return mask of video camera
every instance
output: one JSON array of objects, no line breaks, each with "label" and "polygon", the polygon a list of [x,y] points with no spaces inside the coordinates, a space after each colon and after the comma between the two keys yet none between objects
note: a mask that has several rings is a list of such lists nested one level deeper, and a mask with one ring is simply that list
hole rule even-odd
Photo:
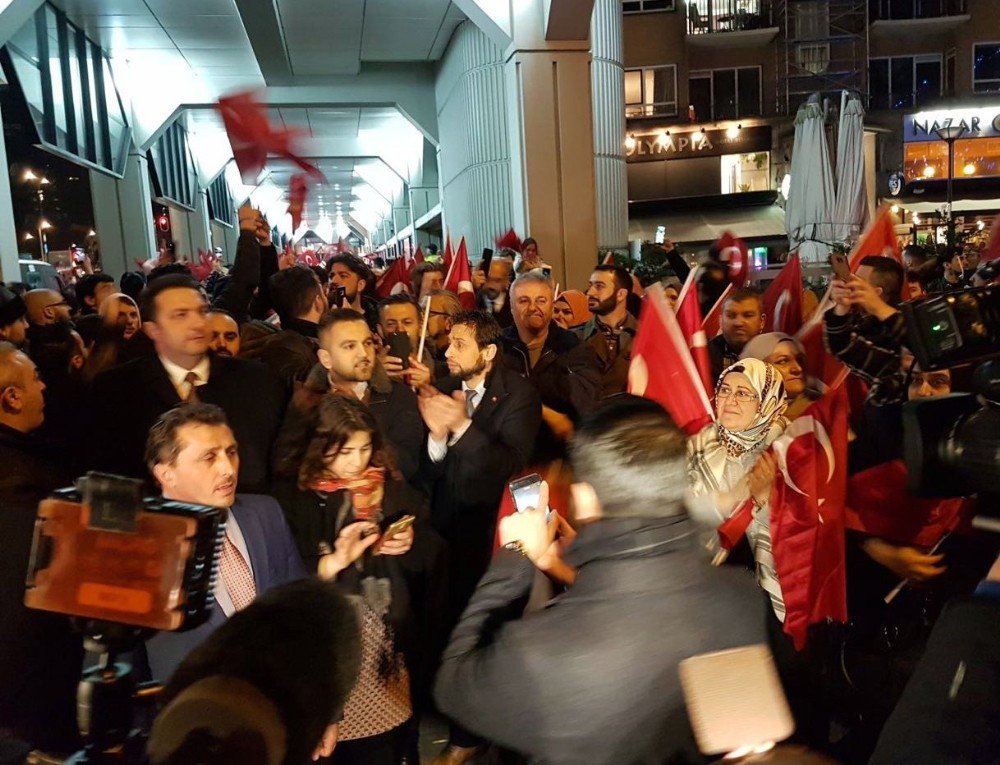
[{"label": "video camera", "polygon": [[[973,374],[972,393],[960,393],[908,402],[903,406],[904,456],[909,476],[909,491],[920,496],[961,496],[976,493],[997,493],[1000,486],[1000,284],[931,296],[903,304],[901,309],[906,321],[909,348],[923,371],[947,368],[963,364],[980,363]],[[1000,531],[1000,521],[977,517],[977,526],[993,525]]]},{"label": "video camera", "polygon": [[78,694],[81,731],[87,739],[87,748],[69,761],[76,763],[107,762],[125,763],[142,759],[141,742],[129,741],[133,724],[132,703],[138,697],[149,697],[151,688],[137,688],[129,665],[116,660],[160,630],[183,631],[203,624],[210,615],[227,510],[142,496],[142,481],[93,472],[77,480],[76,486],[59,490],[39,504],[26,584],[25,603],[28,607],[70,615],[77,629],[88,638],[87,647],[102,654],[99,665],[85,672]]}]

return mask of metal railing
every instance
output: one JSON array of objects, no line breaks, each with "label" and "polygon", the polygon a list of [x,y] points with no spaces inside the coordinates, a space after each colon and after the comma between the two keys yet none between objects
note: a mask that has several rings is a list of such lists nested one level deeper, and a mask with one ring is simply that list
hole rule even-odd
[{"label": "metal railing", "polygon": [[941,18],[958,15],[963,15],[967,13],[967,0],[869,0],[871,21],[896,21]]},{"label": "metal railing", "polygon": [[753,30],[767,28],[773,26],[771,3],[767,0],[688,0],[687,5],[687,34],[703,34]]}]

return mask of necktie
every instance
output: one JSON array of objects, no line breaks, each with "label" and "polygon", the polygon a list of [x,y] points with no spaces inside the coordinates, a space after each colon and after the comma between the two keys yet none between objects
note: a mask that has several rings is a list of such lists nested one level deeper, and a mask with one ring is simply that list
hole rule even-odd
[{"label": "necktie", "polygon": [[197,393],[197,385],[201,378],[194,371],[189,371],[185,377],[185,381],[189,384],[189,391],[186,399],[185,400],[186,403],[201,403]]},{"label": "necktie", "polygon": [[256,596],[256,588],[250,568],[244,557],[226,533],[219,559],[219,570],[224,584],[229,594],[235,610],[241,610],[250,604]]},{"label": "necktie", "polygon": [[467,402],[467,415],[471,418],[475,410],[475,400],[477,395],[477,391],[473,389],[470,389],[465,391]]}]

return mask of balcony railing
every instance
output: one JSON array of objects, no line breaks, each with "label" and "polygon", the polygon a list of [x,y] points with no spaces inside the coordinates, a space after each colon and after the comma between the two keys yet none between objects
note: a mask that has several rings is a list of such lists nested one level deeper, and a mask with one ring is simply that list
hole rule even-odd
[{"label": "balcony railing", "polygon": [[687,34],[705,34],[763,29],[773,26],[771,4],[766,0],[690,0],[687,4]]},{"label": "balcony railing", "polygon": [[951,16],[963,15],[967,13],[967,0],[870,0],[870,16],[872,21],[905,21],[923,19],[945,18]]}]

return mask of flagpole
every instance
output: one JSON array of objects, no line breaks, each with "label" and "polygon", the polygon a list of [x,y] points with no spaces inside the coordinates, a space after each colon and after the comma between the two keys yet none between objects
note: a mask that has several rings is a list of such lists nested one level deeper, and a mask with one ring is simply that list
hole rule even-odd
[{"label": "flagpole", "polygon": [[560,284],[556,283],[554,291],[554,295],[553,300],[554,301],[559,298],[560,292]]},{"label": "flagpole", "polygon": [[709,317],[713,315],[716,310],[728,297],[734,286],[730,283],[725,289],[716,302],[706,314],[702,322],[702,327]]},{"label": "flagpole", "polygon": [[[455,266],[458,259],[457,256],[457,251],[452,253],[452,259],[451,263],[447,272],[446,278],[444,283],[446,288],[449,283],[450,283],[450,279]],[[463,239],[464,242],[464,236]]]},{"label": "flagpole", "polygon": [[423,363],[423,356],[430,314],[431,298],[429,295],[425,298],[426,302],[424,313],[422,329],[419,344],[419,348],[417,358],[420,363]]},{"label": "flagpole", "polygon": [[700,266],[690,270],[677,299],[676,304],[679,305],[683,303],[687,293],[693,284],[700,270]]}]

